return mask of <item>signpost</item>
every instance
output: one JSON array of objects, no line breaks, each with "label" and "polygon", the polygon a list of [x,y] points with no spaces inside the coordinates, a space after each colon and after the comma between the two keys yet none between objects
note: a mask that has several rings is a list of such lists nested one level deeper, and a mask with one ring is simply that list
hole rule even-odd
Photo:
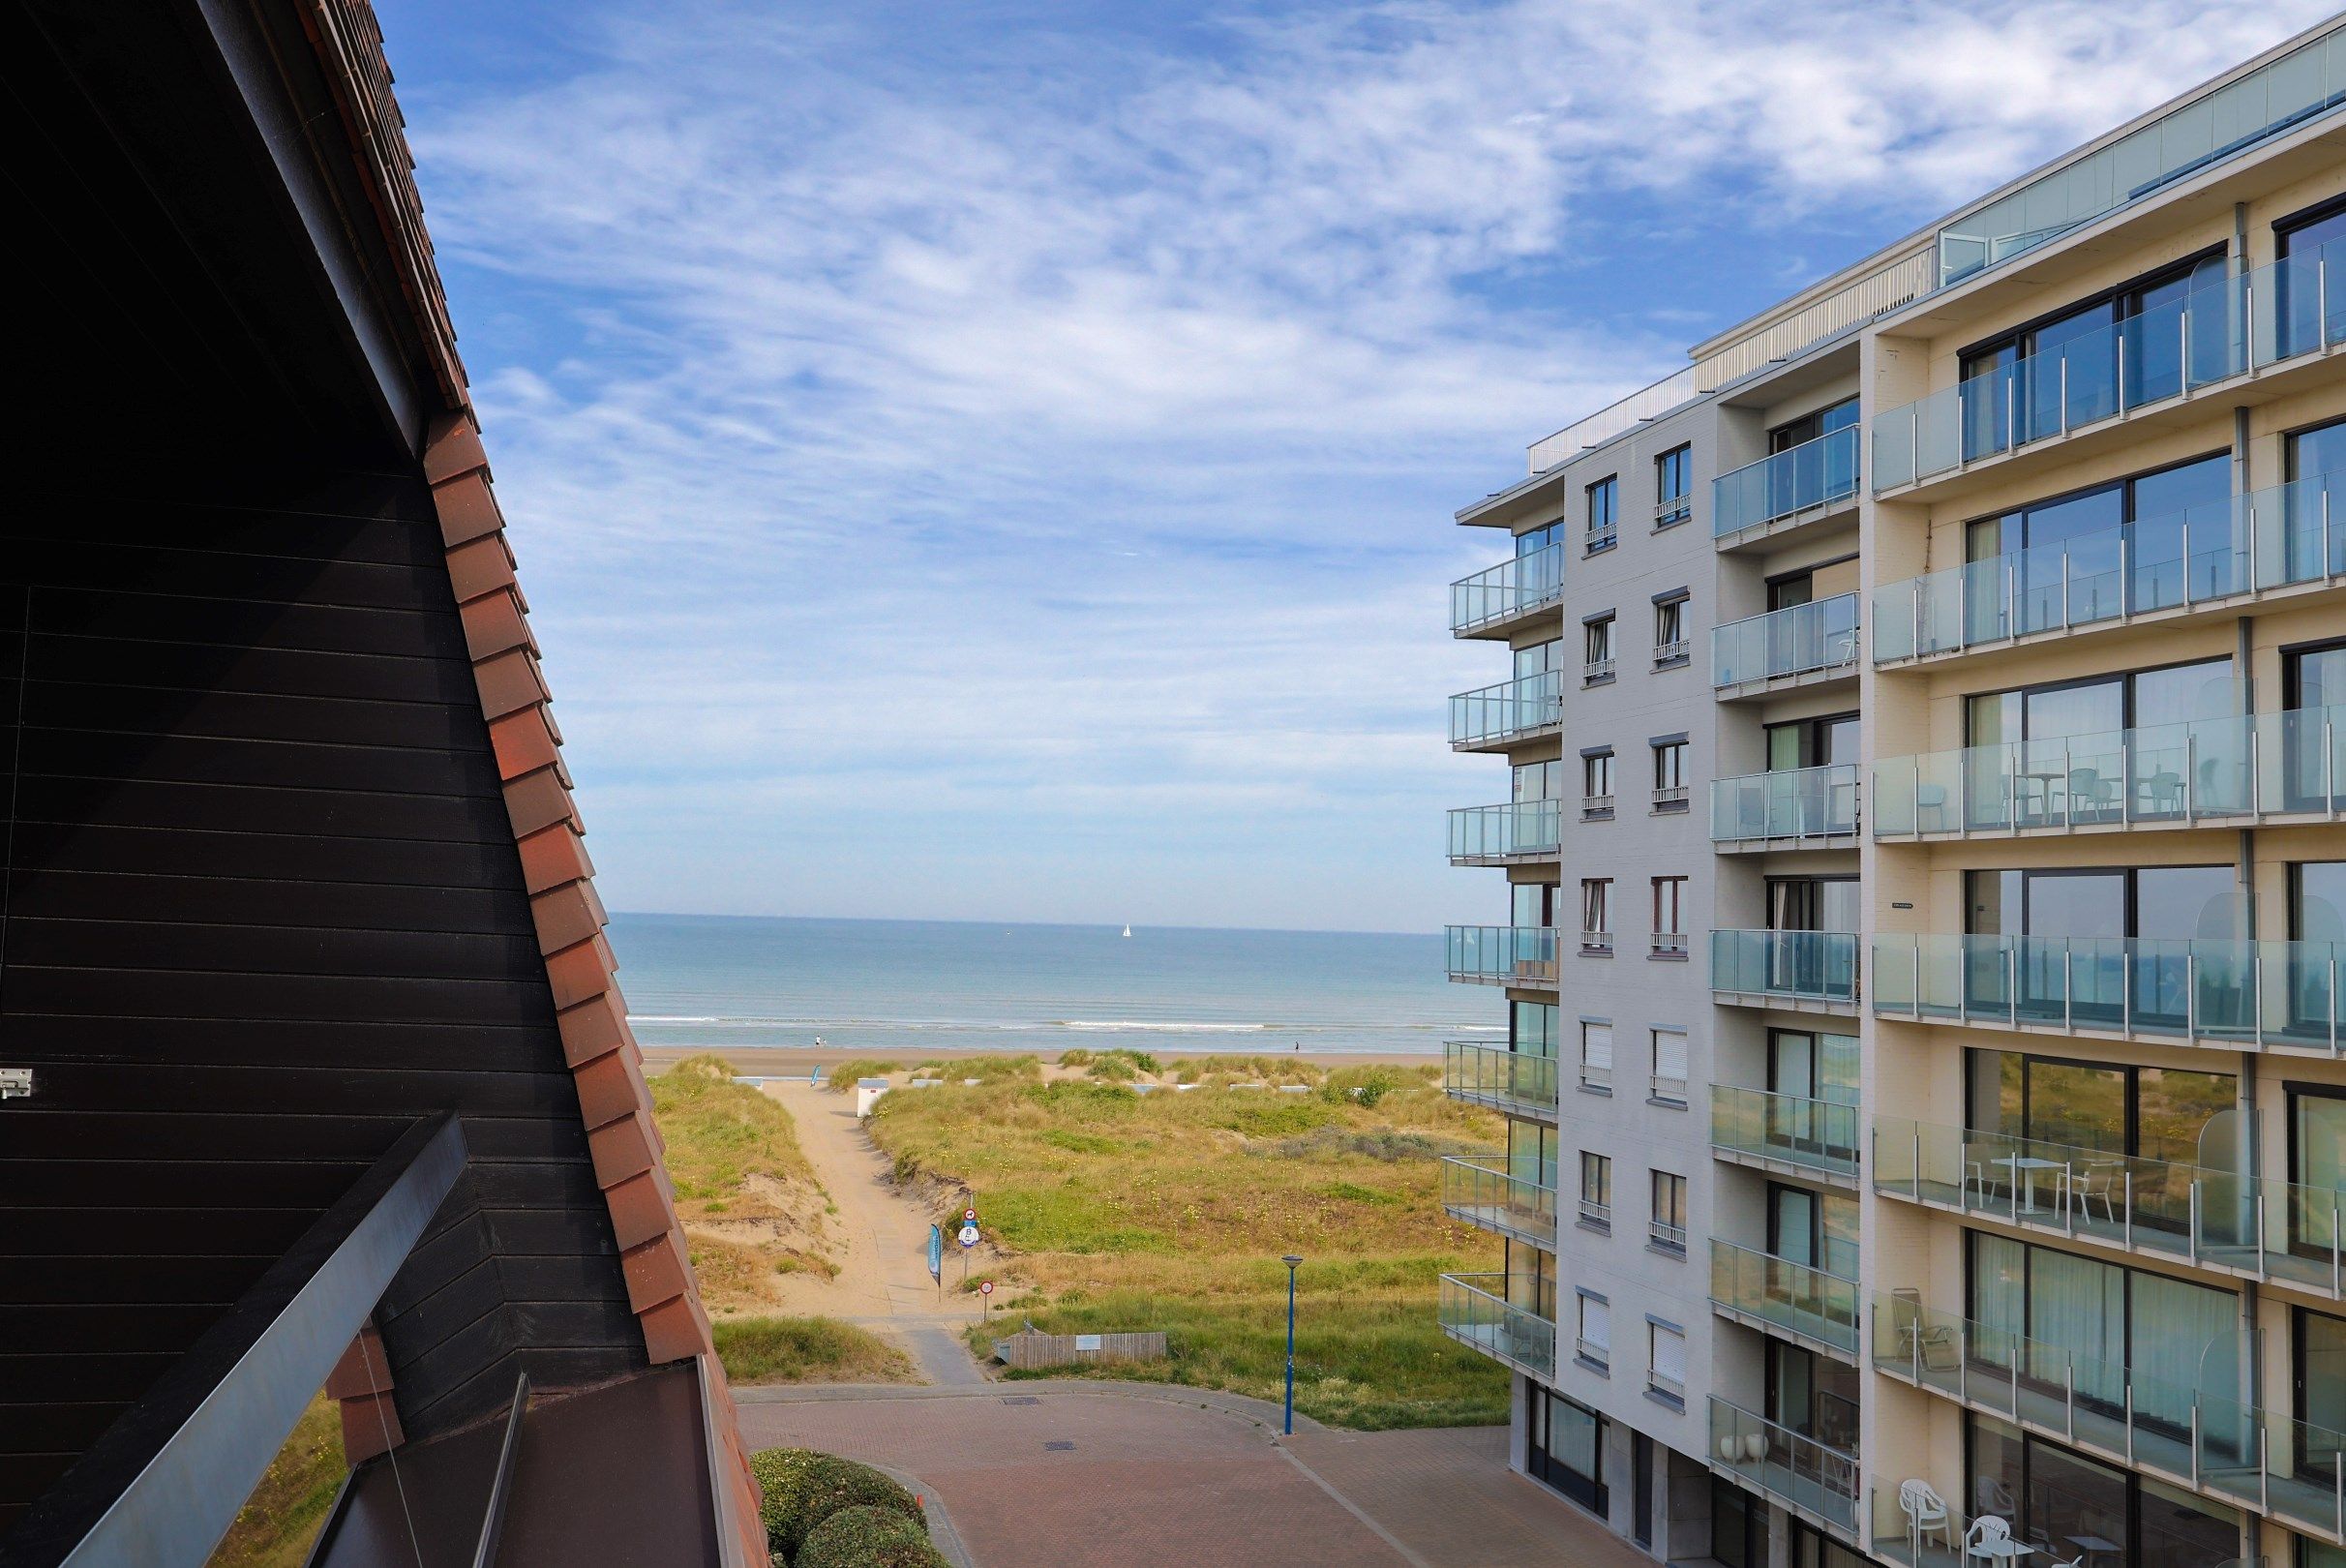
[{"label": "signpost", "polygon": [[956,1240],[962,1251],[963,1264],[962,1281],[965,1285],[967,1282],[969,1253],[980,1241],[980,1233],[976,1221],[976,1211],[973,1207],[964,1210],[963,1221],[956,1234]]},{"label": "signpost", "polygon": [[938,1285],[941,1294],[942,1282],[943,1232],[940,1226],[932,1224],[927,1251],[927,1264],[933,1280]]},{"label": "signpost", "polygon": [[995,1287],[994,1282],[990,1280],[981,1282],[979,1289],[983,1306],[984,1315],[990,1318],[990,1299]]}]

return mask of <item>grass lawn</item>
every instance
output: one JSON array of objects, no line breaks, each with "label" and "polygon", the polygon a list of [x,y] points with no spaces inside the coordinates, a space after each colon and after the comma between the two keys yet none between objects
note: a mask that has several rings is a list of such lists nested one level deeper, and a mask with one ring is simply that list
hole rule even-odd
[{"label": "grass lawn", "polygon": [[714,1324],[715,1347],[733,1384],[840,1382],[869,1383],[913,1381],[913,1364],[901,1350],[865,1329],[827,1316],[734,1318]]},{"label": "grass lawn", "polygon": [[[1330,1424],[1366,1428],[1497,1422],[1507,1416],[1508,1373],[1443,1337],[1434,1321],[1438,1273],[1498,1267],[1496,1240],[1446,1218],[1439,1207],[1439,1154],[1495,1147],[1503,1136],[1499,1119],[1447,1100],[1430,1069],[1313,1070],[1281,1061],[1281,1076],[1313,1081],[1308,1095],[1225,1086],[1257,1078],[1258,1063],[1187,1064],[1197,1091],[1139,1094],[1116,1081],[1004,1082],[895,1092],[880,1101],[870,1126],[903,1179],[934,1178],[969,1190],[990,1240],[1003,1249],[993,1332],[1010,1332],[1025,1318],[1048,1332],[1166,1329],[1171,1361],[1115,1369],[1093,1363],[1069,1372],[1176,1381],[1278,1399],[1283,1374],[1286,1274],[1279,1255],[1300,1252],[1297,1407]],[[978,1329],[972,1344],[990,1350],[989,1330]]]}]

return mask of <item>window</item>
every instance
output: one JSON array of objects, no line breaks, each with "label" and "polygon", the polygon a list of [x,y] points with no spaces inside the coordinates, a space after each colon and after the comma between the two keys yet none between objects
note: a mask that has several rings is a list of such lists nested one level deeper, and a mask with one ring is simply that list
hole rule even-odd
[{"label": "window", "polygon": [[1691,517],[1691,445],[1682,445],[1655,457],[1656,492],[1655,528],[1662,528],[1686,521]]},{"label": "window", "polygon": [[1615,615],[1608,612],[1584,620],[1584,660],[1582,679],[1584,686],[1599,684],[1615,678]]},{"label": "window", "polygon": [[1680,1328],[1649,1319],[1648,1390],[1682,1407],[1685,1390],[1686,1367],[1685,1336]]},{"label": "window", "polygon": [[1661,1248],[1681,1254],[1685,1252],[1688,1231],[1688,1184],[1684,1176],[1654,1169],[1650,1172],[1652,1210],[1648,1230],[1651,1241]]},{"label": "window", "polygon": [[1583,951],[1609,953],[1612,950],[1610,913],[1611,879],[1583,879],[1581,883],[1581,924],[1580,945]]},{"label": "window", "polygon": [[2327,1479],[2335,1487],[2337,1466],[2346,1463],[2346,1449],[2341,1449],[2338,1433],[2346,1431],[2346,1318],[2300,1307],[2293,1310],[2293,1414],[2303,1435],[2299,1438],[2298,1475]]},{"label": "window", "polygon": [[1595,1370],[1609,1371],[1609,1304],[1606,1298],[1583,1292],[1579,1296],[1579,1319],[1577,1351],[1579,1359]]},{"label": "window", "polygon": [[1586,491],[1587,516],[1585,552],[1592,555],[1612,548],[1617,541],[1617,524],[1618,488],[1616,476],[1609,476],[1588,487]]},{"label": "window", "polygon": [[1714,1475],[1711,1480],[1710,1547],[1712,1557],[1726,1568],[1768,1568],[1767,1514],[1769,1505],[1723,1477]]},{"label": "window", "polygon": [[1609,1021],[1582,1019],[1581,1024],[1581,1040],[1579,1080],[1582,1089],[1609,1094],[1612,1080],[1613,1051],[1612,1028]]},{"label": "window", "polygon": [[1691,653],[1687,631],[1687,614],[1689,595],[1682,589],[1670,595],[1657,597],[1654,603],[1654,634],[1653,664],[1656,669],[1676,668],[1690,663]]},{"label": "window", "polygon": [[1614,753],[1609,747],[1582,752],[1583,788],[1581,816],[1585,820],[1610,819],[1614,813],[1613,780]]},{"label": "window", "polygon": [[1684,921],[1687,876],[1668,876],[1651,878],[1652,903],[1651,954],[1665,957],[1685,957],[1687,950],[1687,940]]},{"label": "window", "polygon": [[1656,1101],[1680,1108],[1686,1106],[1690,1080],[1688,1034],[1682,1029],[1658,1027],[1650,1030],[1651,1051],[1651,1098]]},{"label": "window", "polygon": [[1540,763],[1518,765],[1513,769],[1513,798],[1518,803],[1561,799],[1564,766],[1561,760],[1550,760]]},{"label": "window", "polygon": [[1519,559],[1533,555],[1561,541],[1564,531],[1564,523],[1560,520],[1514,536],[1515,540],[1515,555]]},{"label": "window", "polygon": [[1979,1415],[1966,1423],[1975,1512],[1998,1512],[2008,1519],[2013,1540],[2070,1540],[2089,1535],[2113,1543],[2110,1551],[2095,1550],[2096,1560],[2142,1568],[2203,1568],[2237,1558],[2241,1517],[2230,1508],[2083,1456],[1992,1417]]},{"label": "window", "polygon": [[1587,1151],[1580,1151],[1580,1194],[1579,1211],[1581,1223],[1609,1231],[1610,1224],[1610,1158]]},{"label": "window", "polygon": [[1516,1001],[1511,1004],[1511,1046],[1519,1054],[1551,1059],[1557,1055],[1560,1036],[1560,1008],[1554,1004]]},{"label": "window", "polygon": [[1529,1401],[1527,1469],[1533,1476],[1601,1516],[1608,1512],[1608,1493],[1601,1478],[1605,1421],[1599,1414],[1562,1396],[1534,1387]]},{"label": "window", "polygon": [[1687,741],[1683,737],[1663,738],[1650,742],[1653,755],[1652,809],[1656,812],[1683,812],[1689,809],[1687,775]]},{"label": "window", "polygon": [[1562,669],[1561,637],[1516,649],[1513,656],[1514,676],[1519,679]]}]

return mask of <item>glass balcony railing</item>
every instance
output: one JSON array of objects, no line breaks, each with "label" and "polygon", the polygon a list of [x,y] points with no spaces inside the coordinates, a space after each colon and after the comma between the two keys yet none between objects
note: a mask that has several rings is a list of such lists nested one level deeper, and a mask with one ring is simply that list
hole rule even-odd
[{"label": "glass balcony railing", "polygon": [[2239,1335],[2186,1347],[2154,1373],[2005,1329],[1925,1309],[1910,1298],[1876,1296],[1868,1350],[1877,1369],[2006,1419],[2056,1433],[2070,1445],[2189,1484],[2203,1493],[2335,1536],[2346,1523],[2341,1507],[2339,1467],[2346,1435],[2242,1400],[2240,1372],[2248,1343]]},{"label": "glass balcony railing", "polygon": [[1439,1326],[1449,1337],[1504,1364],[1548,1383],[1554,1382],[1556,1328],[1552,1320],[1506,1300],[1507,1277],[1502,1272],[1440,1276],[1437,1309]]},{"label": "glass balcony railing", "polygon": [[1853,1455],[1831,1447],[1714,1396],[1709,1400],[1711,1451],[1714,1464],[1728,1468],[1742,1482],[1846,1534],[1855,1530],[1858,1465]]},{"label": "glass balcony railing", "polygon": [[1450,735],[1453,747],[1493,744],[1554,728],[1561,724],[1561,676],[1556,671],[1548,671],[1450,697]]},{"label": "glass balcony railing", "polygon": [[1711,934],[1711,987],[1714,991],[1832,1003],[1854,1003],[1858,994],[1858,937],[1854,933],[1792,930],[1714,930]]},{"label": "glass balcony railing", "polygon": [[2205,386],[2346,343],[2346,303],[2328,254],[2333,245],[2240,274],[2215,277],[2133,316],[2050,345],[2035,354],[1981,369],[1967,379],[1873,421],[1872,481],[1877,494],[2190,393]]},{"label": "glass balcony railing", "polygon": [[1489,984],[1553,986],[1557,983],[1557,933],[1554,927],[1454,925],[1445,930],[1448,972],[1450,980]]},{"label": "glass balcony railing", "polygon": [[1451,624],[1454,634],[1461,634],[1501,623],[1559,602],[1563,598],[1565,547],[1551,544],[1509,559],[1454,583],[1451,591]]},{"label": "glass balcony railing", "polygon": [[[1978,1214],[2013,1225],[2200,1264],[2336,1297],[2346,1285],[2346,1251],[2341,1250],[2340,1213],[2346,1192],[2188,1163],[2135,1157],[2097,1148],[1876,1116],[1872,1155],[1874,1191]],[[2105,1136],[2119,1142],[2123,1131],[2113,1129]]]},{"label": "glass balcony railing", "polygon": [[1765,680],[1853,668],[1858,656],[1858,595],[1851,592],[1721,625],[1712,631],[1714,688],[1723,689]]},{"label": "glass balcony railing", "polygon": [[2137,1039],[2198,1041],[2232,1049],[2287,1049],[2338,1055],[2346,1030],[2340,984],[2346,943],[1929,934],[1877,937],[1874,942],[1874,1009],[1880,1014],[2000,1025],[2094,1031]]},{"label": "glass balcony railing", "polygon": [[1555,1120],[1560,1106],[1557,1059],[1475,1041],[1453,1040],[1445,1043],[1444,1087],[1450,1097],[1511,1114]]},{"label": "glass balcony railing", "polygon": [[1529,800],[1456,809],[1448,813],[1448,857],[1455,863],[1491,863],[1525,859],[1553,858],[1561,851],[1562,801]]},{"label": "glass balcony railing", "polygon": [[1859,1345],[1858,1282],[1760,1251],[1712,1238],[1710,1298],[1714,1304],[1854,1356]]},{"label": "glass balcony railing", "polygon": [[1715,1149],[1829,1175],[1851,1177],[1857,1175],[1861,1141],[1858,1109],[1855,1105],[1717,1084],[1711,1090],[1711,1142]]},{"label": "glass balcony railing", "polygon": [[1859,775],[1856,764],[1838,764],[1796,769],[1779,770],[1713,780],[1711,794],[1712,840],[1723,843],[1850,836],[1858,831]]},{"label": "glass balcony railing", "polygon": [[1556,1196],[1552,1171],[1542,1172],[1534,1162],[1500,1155],[1486,1157],[1445,1157],[1442,1161],[1442,1205],[1453,1218],[1553,1251],[1558,1238]]},{"label": "glass balcony railing", "polygon": [[[1959,1487],[1930,1487],[1927,1498],[1900,1487],[1870,1489],[1870,1550],[1875,1559],[1906,1568],[1989,1568],[1989,1560],[1970,1552],[1965,1545],[1976,1519],[1960,1506],[1964,1494]],[[2207,1568],[2292,1568],[2288,1563],[2276,1565],[2263,1555],[2211,1561],[2194,1541],[2174,1539],[2154,1512],[2147,1509],[2141,1534],[2146,1550],[2158,1553],[2157,1561],[2202,1563]],[[1982,1511],[2003,1520],[2021,1545],[2016,1500],[1998,1481],[1986,1487],[1994,1508]],[[2115,1552],[2087,1553],[2080,1568],[2126,1568]]]},{"label": "glass balcony railing", "polygon": [[1721,539],[1776,521],[1853,499],[1859,489],[1860,431],[1851,425],[1714,478],[1714,534]]},{"label": "glass balcony railing", "polygon": [[1982,559],[1878,588],[1873,594],[1873,649],[1880,665],[2028,636],[2096,625],[2124,618],[2335,578],[2346,573],[2346,493],[2332,503],[2332,488],[2346,492],[2346,475],[2321,475]]},{"label": "glass balcony railing", "polygon": [[2241,826],[2299,814],[2334,819],[2346,813],[2346,706],[2210,718],[2093,735],[1989,745],[1881,761],[1876,767],[1874,835],[1880,839],[1938,832],[1999,832],[2208,822]]}]

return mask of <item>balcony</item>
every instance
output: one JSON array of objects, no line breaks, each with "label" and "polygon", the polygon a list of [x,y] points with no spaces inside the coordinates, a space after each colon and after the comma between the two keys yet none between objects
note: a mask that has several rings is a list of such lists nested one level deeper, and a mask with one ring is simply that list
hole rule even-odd
[{"label": "balcony", "polygon": [[1858,595],[1851,592],[1720,625],[1712,630],[1714,689],[1740,697],[1853,677],[1859,655]]},{"label": "balcony", "polygon": [[1711,934],[1711,985],[1715,1000],[1753,1006],[1785,1006],[1793,1010],[1854,1013],[1859,993],[1857,934],[1852,933],[1793,930],[1714,930]]},{"label": "balcony", "polygon": [[1555,1378],[1555,1323],[1506,1300],[1507,1277],[1501,1272],[1440,1276],[1437,1311],[1439,1327],[1449,1337],[1515,1370],[1552,1385]]},{"label": "balcony", "polygon": [[1711,789],[1711,836],[1715,845],[1739,850],[1828,845],[1836,841],[1854,844],[1859,827],[1859,775],[1856,764],[1838,764],[1714,779]]},{"label": "balcony", "polygon": [[1450,739],[1454,750],[1470,751],[1494,749],[1559,732],[1562,718],[1561,678],[1557,672],[1548,671],[1450,697]]},{"label": "balcony", "polygon": [[1451,626],[1455,637],[1494,637],[1504,635],[1516,622],[1528,616],[1559,604],[1564,596],[1564,562],[1567,552],[1562,545],[1550,545],[1509,559],[1454,583],[1451,591]]},{"label": "balcony", "polygon": [[2242,828],[2339,821],[2346,816],[2346,706],[2210,718],[2059,739],[2001,743],[1882,761],[1875,769],[1876,839],[2034,836],[2148,828]]},{"label": "balcony", "polygon": [[1880,1116],[1873,1121],[1872,1182],[1876,1193],[2060,1238],[2291,1287],[2334,1299],[2346,1299],[2346,1248],[2341,1247],[2340,1210],[2346,1199],[2335,1188],[2317,1188],[2194,1164],[2125,1156],[2097,1149]]},{"label": "balcony", "polygon": [[2259,376],[2324,353],[2346,340],[2346,292],[2333,287],[2325,250],[2208,282],[2181,296],[1959,382],[1874,420],[1871,477],[1875,494],[1883,495],[2019,450],[2109,425],[2142,409],[2189,398],[2242,376]]},{"label": "balcony", "polygon": [[[1932,1489],[1945,1505],[1945,1523],[1933,1523],[1925,1532],[1900,1504],[1898,1488],[1878,1486],[1870,1489],[1871,1536],[1869,1549],[1877,1560],[1904,1568],[1987,1568],[1986,1559],[1967,1553],[1963,1545],[1976,1516],[1967,1514],[1960,1506],[1962,1488],[1951,1485]],[[2207,1568],[2292,1568],[2292,1562],[2275,1563],[2265,1555],[2230,1558],[2209,1564]],[[2114,1553],[2087,1553],[2080,1568],[2125,1568]],[[2013,1527],[2015,1541],[2020,1541],[2018,1525],[2010,1518],[2014,1504],[1995,1498],[2000,1517]],[[2037,1568],[2060,1564],[2065,1559],[2040,1551],[2033,1554],[2044,1559]],[[2061,1550],[2076,1552],[2078,1548],[2065,1542]]]},{"label": "balcony", "polygon": [[2332,506],[2332,486],[2346,488],[2346,476],[2316,475],[2266,490],[1971,562],[1877,588],[1873,597],[1874,658],[1878,667],[1940,659],[1976,649],[2015,646],[2089,628],[2224,609],[2286,590],[2335,585],[2346,578],[2346,506]]},{"label": "balcony", "polygon": [[1877,937],[1874,942],[1875,1013],[1999,1029],[2340,1057],[2346,1018],[2339,988],[2346,943],[1932,934]]},{"label": "balcony", "polygon": [[1559,1115],[1559,1078],[1556,1059],[1472,1041],[1454,1040],[1444,1043],[1444,1087],[1450,1098],[1513,1115],[1554,1123]]},{"label": "balcony", "polygon": [[1487,984],[1554,988],[1558,984],[1557,933],[1554,927],[1455,925],[1445,929],[1448,978],[1452,980]]},{"label": "balcony", "polygon": [[1714,537],[1722,549],[1774,535],[1854,506],[1859,489],[1860,431],[1851,425],[1714,478]]},{"label": "balcony", "polygon": [[1856,1524],[1858,1465],[1854,1457],[1713,1396],[1709,1400],[1711,1444],[1708,1457],[1711,1468],[1781,1502],[1808,1522],[1852,1540]]},{"label": "balcony", "polygon": [[2224,1373],[2238,1370],[2234,1352],[2213,1357],[2219,1387],[2206,1390],[2175,1373],[2201,1374],[2201,1369],[2172,1368],[2157,1375],[1923,1307],[1910,1298],[1877,1296],[1872,1303],[1871,1361],[1877,1372],[2229,1504],[2259,1513],[2337,1542],[2346,1528],[2346,1479],[2339,1457],[2346,1435],[2233,1398]]},{"label": "balcony", "polygon": [[1453,1157],[1442,1160],[1442,1204],[1446,1213],[1463,1222],[1552,1251],[1557,1248],[1558,1230],[1555,1188],[1516,1173],[1507,1156]]},{"label": "balcony", "polygon": [[1554,800],[1528,800],[1457,809],[1448,812],[1448,858],[1454,865],[1501,865],[1556,859],[1560,855],[1562,803]]},{"label": "balcony", "polygon": [[1711,1144],[1715,1157],[1755,1168],[1815,1180],[1854,1191],[1859,1168],[1860,1129],[1858,1108],[1854,1105],[1715,1084],[1711,1092]]},{"label": "balcony", "polygon": [[1786,1336],[1807,1347],[1855,1366],[1859,1342],[1859,1288],[1857,1282],[1760,1251],[1713,1238],[1711,1244],[1710,1302],[1721,1314],[1763,1331]]}]

